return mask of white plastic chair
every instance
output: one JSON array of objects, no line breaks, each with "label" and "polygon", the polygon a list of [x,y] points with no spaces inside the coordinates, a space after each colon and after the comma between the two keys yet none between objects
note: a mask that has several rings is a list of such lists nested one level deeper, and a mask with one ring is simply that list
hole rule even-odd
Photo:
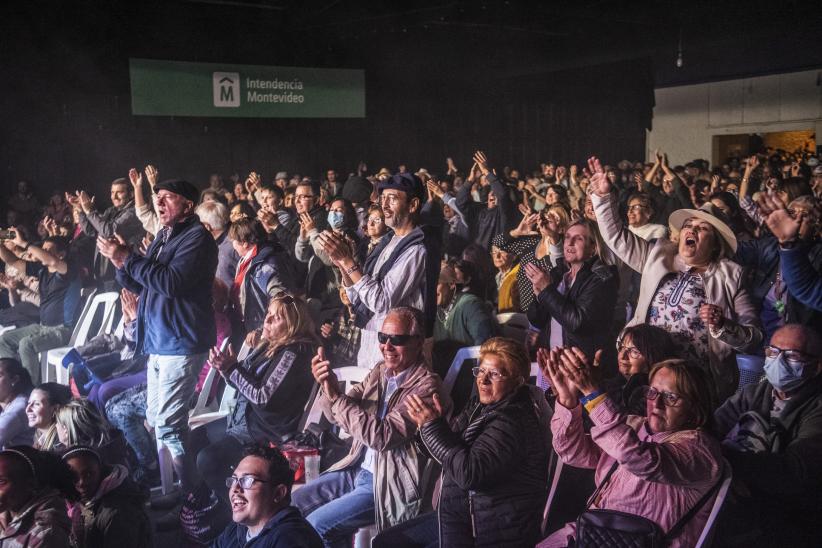
[{"label": "white plastic chair", "polygon": [[519,341],[524,342],[531,325],[526,314],[522,313],[510,312],[512,313],[503,313],[497,315],[497,321],[500,326],[502,335]]},{"label": "white plastic chair", "polygon": [[[215,369],[211,368],[207,375],[195,406],[190,412],[189,421],[189,428],[193,430],[230,415],[236,404],[236,388],[226,384],[221,398],[219,407],[217,411],[208,411],[207,405],[207,399],[213,385],[217,380],[217,374]],[[158,439],[158,461],[161,485],[160,490],[162,494],[169,494],[175,487],[172,459],[169,449]],[[244,344],[237,356],[238,361],[244,360],[252,348]],[[220,349],[226,349],[229,341],[224,340]]]},{"label": "white plastic chair", "polygon": [[554,468],[551,483],[547,500],[544,509],[541,529],[543,534],[545,533],[549,513],[556,494],[563,466],[562,460],[552,451],[552,456],[557,459]]},{"label": "white plastic chair", "polygon": [[[348,392],[353,385],[361,383],[371,370],[354,366],[348,366],[346,367],[338,368],[333,370],[338,380],[342,383],[341,390],[344,394]],[[339,439],[345,439],[351,436],[341,428],[339,434]]]},{"label": "white plastic chair", "polygon": [[[49,379],[49,371],[54,368],[56,382],[63,384],[68,384],[69,378],[68,370],[62,367],[62,361],[65,356],[72,348],[85,344],[88,340],[101,333],[108,333],[112,331],[115,315],[116,305],[120,297],[119,292],[107,292],[96,294],[87,300],[82,313],[72,333],[68,346],[51,349],[41,354],[41,380],[46,383]],[[99,330],[95,332],[91,332],[92,323],[97,313],[102,308],[102,319]]]},{"label": "white plastic chair", "polygon": [[471,359],[477,359],[479,356],[479,352],[480,346],[474,346],[470,347],[463,347],[458,350],[443,380],[443,391],[450,394],[453,387],[456,382],[460,371],[465,361]]},{"label": "white plastic chair", "polygon": [[716,496],[714,499],[711,511],[703,529],[697,542],[694,548],[701,548],[710,546],[717,517],[723,505],[733,478],[731,465],[727,460],[723,459],[723,469],[720,486]]}]

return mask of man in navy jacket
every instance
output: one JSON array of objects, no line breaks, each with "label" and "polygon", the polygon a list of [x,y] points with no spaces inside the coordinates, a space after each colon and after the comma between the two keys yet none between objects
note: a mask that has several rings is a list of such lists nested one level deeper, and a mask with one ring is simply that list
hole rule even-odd
[{"label": "man in navy jacket", "polygon": [[199,193],[192,184],[181,180],[169,180],[155,185],[157,215],[162,227],[144,256],[131,252],[121,239],[98,238],[98,248],[117,268],[116,279],[122,286],[139,295],[136,352],[149,355],[147,366],[147,421],[154,426],[158,446],[161,441],[170,450],[174,466],[185,492],[190,492],[195,483],[192,456],[186,452],[188,428],[188,404],[195,389],[198,373],[206,359],[208,350],[215,344],[216,332],[212,302],[212,285],[217,264],[218,251],[213,238],[193,212]]}]

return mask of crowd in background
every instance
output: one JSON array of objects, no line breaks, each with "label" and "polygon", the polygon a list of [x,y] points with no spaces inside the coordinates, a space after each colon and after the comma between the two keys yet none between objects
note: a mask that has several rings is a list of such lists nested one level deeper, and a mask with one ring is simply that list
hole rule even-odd
[{"label": "crowd in background", "polygon": [[[587,543],[583,517],[592,510],[620,511],[650,520],[658,537],[680,547],[696,544],[724,476],[734,476],[714,533],[717,545],[813,546],[820,534],[822,494],[822,164],[812,152],[765,149],[712,166],[702,159],[671,167],[665,154],[656,150],[651,161],[605,165],[596,156],[576,165],[544,164],[531,173],[495,164],[480,150],[462,167],[449,157],[441,171],[382,168],[372,176],[363,162],[344,177],[331,168],[319,179],[292,174],[211,177],[204,191],[186,180],[160,178],[161,165],[129,170],[111,183],[109,202],[82,189],[42,189],[22,180],[3,204],[6,229],[0,232],[0,545],[151,546],[155,535],[143,505],[160,480],[159,449],[167,449],[181,490],[150,502],[169,513],[153,523],[161,531],[182,527],[189,542],[219,546],[349,546],[357,529],[376,524],[375,546],[563,546]],[[320,478],[292,491],[293,474],[278,448],[300,438],[304,413],[315,394],[324,417],[351,435],[335,462],[324,462]],[[41,353],[68,345],[89,291],[119,293],[120,327],[76,346],[63,361],[71,371],[69,387],[42,377]],[[546,528],[543,515],[554,457],[573,468],[593,470],[584,506],[560,499],[575,520]],[[230,415],[197,429],[189,426],[189,415],[212,369],[223,379],[206,398],[214,400],[227,385],[237,391]],[[473,381],[448,391],[442,384],[458,348],[481,346]],[[335,370],[351,366],[366,369],[363,382],[343,394]],[[742,362],[763,363],[757,381],[739,389]]]}]

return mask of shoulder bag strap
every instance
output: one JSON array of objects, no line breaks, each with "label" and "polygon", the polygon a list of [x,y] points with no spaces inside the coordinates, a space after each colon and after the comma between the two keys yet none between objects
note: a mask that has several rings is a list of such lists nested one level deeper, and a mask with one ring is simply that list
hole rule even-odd
[{"label": "shoulder bag strap", "polygon": [[723,474],[721,474],[719,479],[712,487],[712,488],[703,495],[692,508],[679,519],[664,536],[664,541],[669,542],[679,535],[684,527],[697,513],[718,490],[723,481],[724,473],[724,465],[723,468]]},{"label": "shoulder bag strap", "polygon": [[589,509],[591,505],[596,499],[604,488],[617,468],[619,463],[616,459],[613,464],[602,481],[591,496],[589,498],[586,504],[585,511]]}]

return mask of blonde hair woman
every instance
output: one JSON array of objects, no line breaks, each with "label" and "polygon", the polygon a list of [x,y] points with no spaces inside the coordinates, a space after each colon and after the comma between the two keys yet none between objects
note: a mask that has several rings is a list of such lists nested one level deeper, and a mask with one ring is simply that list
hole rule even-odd
[{"label": "blonde hair woman", "polygon": [[55,427],[59,443],[52,450],[63,451],[74,446],[81,445],[87,446],[96,450],[106,464],[122,464],[131,469],[134,459],[129,457],[129,448],[122,432],[112,427],[104,417],[100,414],[95,406],[85,399],[76,399],[58,407],[55,414]]},{"label": "blonde hair woman", "polygon": [[277,442],[285,439],[295,432],[314,384],[310,363],[320,343],[307,305],[303,299],[280,292],[271,299],[262,329],[261,340],[244,360],[238,362],[231,346],[224,353],[215,348],[210,352],[210,363],[238,393],[237,407],[228,421],[225,435],[198,453],[197,464],[201,475],[210,488],[222,497],[228,495],[224,485],[225,478],[230,476],[230,466],[240,460],[243,444]]}]

